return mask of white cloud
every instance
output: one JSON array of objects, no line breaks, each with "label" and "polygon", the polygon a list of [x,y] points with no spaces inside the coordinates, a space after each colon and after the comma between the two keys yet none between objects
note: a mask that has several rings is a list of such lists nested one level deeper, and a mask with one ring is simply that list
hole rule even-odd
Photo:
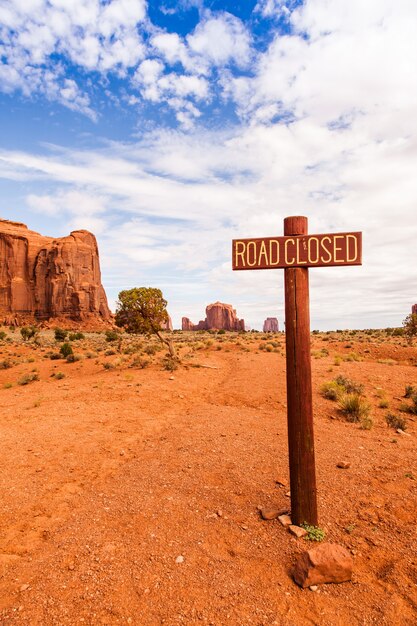
[{"label": "white cloud", "polygon": [[209,60],[216,66],[222,66],[227,64],[233,62],[242,67],[246,67],[251,59],[251,37],[241,21],[227,12],[214,17],[210,13],[208,18],[202,20],[197,26],[194,32],[187,37],[187,42],[191,51]]}]

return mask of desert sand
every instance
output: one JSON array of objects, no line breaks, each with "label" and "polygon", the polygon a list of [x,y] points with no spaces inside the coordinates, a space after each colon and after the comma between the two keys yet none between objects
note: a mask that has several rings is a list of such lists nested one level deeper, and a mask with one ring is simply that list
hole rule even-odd
[{"label": "desert sand", "polygon": [[[87,333],[84,340],[71,342],[78,359],[71,363],[49,358],[59,350],[52,331],[42,331],[37,344],[22,341],[18,330],[7,333],[0,346],[1,503],[0,516],[0,623],[4,625],[135,624],[139,626],[189,624],[281,626],[413,625],[417,623],[417,473],[416,416],[399,410],[411,402],[403,397],[406,384],[417,386],[417,350],[402,339],[381,333],[323,333],[312,335],[316,459],[320,526],[326,533],[326,540],[348,547],[354,558],[353,580],[339,585],[320,585],[316,592],[301,589],[292,581],[291,570],[298,554],[311,547],[313,542],[291,536],[278,520],[264,521],[258,511],[262,507],[290,508],[287,450],[284,335],[243,334],[173,333],[183,363],[176,371],[163,370],[164,351],[153,341],[126,337],[122,343],[106,342],[104,334]],[[372,428],[345,421],[336,403],[321,396],[320,387],[340,374],[364,385],[364,393],[371,406]],[[387,425],[387,411],[406,419],[405,434]],[[341,460],[350,464],[348,470],[335,467]]]}]

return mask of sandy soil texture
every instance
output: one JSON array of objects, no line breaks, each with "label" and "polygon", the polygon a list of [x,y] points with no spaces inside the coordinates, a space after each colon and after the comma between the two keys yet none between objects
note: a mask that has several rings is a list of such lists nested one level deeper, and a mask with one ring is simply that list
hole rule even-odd
[{"label": "sandy soil texture", "polygon": [[[312,335],[316,455],[320,525],[329,540],[345,545],[354,556],[354,577],[350,583],[321,586],[314,592],[296,587],[290,572],[298,554],[311,546],[311,542],[293,537],[276,521],[261,520],[259,507],[290,508],[287,449],[284,336],[184,334],[174,336],[184,365],[174,371],[163,369],[164,352],[141,338],[106,343],[104,335],[88,334],[85,339],[71,342],[76,356],[75,363],[54,357],[60,348],[51,331],[43,332],[35,346],[6,331],[8,336],[1,343],[0,370],[0,495],[0,624],[5,625],[135,624],[139,626],[184,624],[292,626],[417,625],[417,474],[416,415],[404,411],[413,401],[404,397],[405,385],[417,386],[417,349],[382,333],[352,335],[336,333]],[[323,384],[341,375],[364,385],[364,396],[372,407],[367,423],[350,423],[340,414],[337,401],[328,400],[319,392]],[[387,413],[405,419],[405,433],[387,425]],[[339,461],[351,463],[349,469],[337,469]]]}]

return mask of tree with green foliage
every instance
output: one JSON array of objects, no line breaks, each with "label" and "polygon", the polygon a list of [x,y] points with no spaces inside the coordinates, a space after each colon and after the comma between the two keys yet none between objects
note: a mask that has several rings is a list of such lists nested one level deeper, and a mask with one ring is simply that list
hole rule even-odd
[{"label": "tree with green foliage", "polygon": [[116,325],[120,327],[124,327],[127,332],[134,334],[156,335],[160,341],[168,347],[171,358],[177,359],[172,341],[166,338],[161,334],[169,319],[167,308],[167,302],[163,297],[162,291],[160,289],[148,287],[142,287],[121,291],[118,297],[116,312]]},{"label": "tree with green foliage", "polygon": [[417,314],[412,313],[405,318],[403,322],[404,334],[407,338],[410,345],[412,344],[414,339],[417,335]]}]

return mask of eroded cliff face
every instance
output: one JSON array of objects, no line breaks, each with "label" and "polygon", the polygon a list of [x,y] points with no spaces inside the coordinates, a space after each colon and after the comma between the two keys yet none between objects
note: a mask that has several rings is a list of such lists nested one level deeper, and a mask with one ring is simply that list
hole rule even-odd
[{"label": "eroded cliff face", "polygon": [[70,319],[76,321],[98,320],[108,322],[112,317],[101,281],[98,247],[94,235],[84,230],[74,231],[68,237],[58,238],[45,237],[28,229],[24,224],[0,219],[0,320],[6,323],[17,322],[30,318],[41,321],[57,318]]},{"label": "eroded cliff face", "polygon": [[233,309],[232,305],[218,302],[206,306],[206,319],[195,325],[188,318],[184,317],[182,319],[182,330],[217,330],[240,331],[245,331],[245,324],[243,319],[238,319],[235,308]]}]

